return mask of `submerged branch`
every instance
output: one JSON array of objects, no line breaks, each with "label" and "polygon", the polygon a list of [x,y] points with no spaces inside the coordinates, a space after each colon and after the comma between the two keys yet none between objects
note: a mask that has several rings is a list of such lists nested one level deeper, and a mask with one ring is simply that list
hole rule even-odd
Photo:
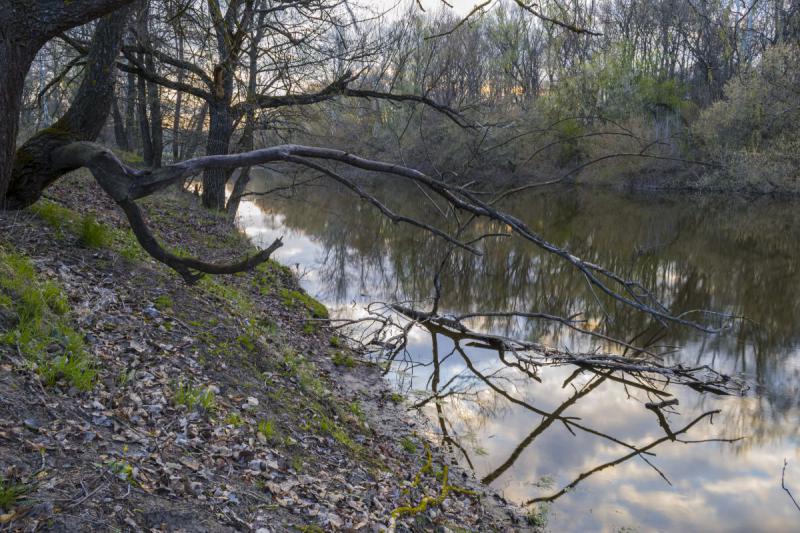
[{"label": "submerged branch", "polygon": [[464,318],[478,316],[523,316],[529,318],[542,318],[555,321],[582,333],[600,338],[632,350],[639,354],[655,355],[644,348],[635,346],[618,339],[575,327],[574,322],[568,319],[545,314],[523,313],[473,313],[452,317],[423,312],[401,305],[389,305],[392,310],[435,333],[440,333],[456,341],[469,340],[476,346],[497,350],[502,353],[512,352],[518,361],[534,366],[569,364],[595,371],[607,371],[646,376],[656,376],[668,382],[683,385],[698,391],[724,395],[740,394],[746,387],[742,382],[715,370],[707,365],[686,368],[680,364],[669,366],[639,358],[599,353],[573,353],[545,346],[539,343],[471,330],[461,322]]}]

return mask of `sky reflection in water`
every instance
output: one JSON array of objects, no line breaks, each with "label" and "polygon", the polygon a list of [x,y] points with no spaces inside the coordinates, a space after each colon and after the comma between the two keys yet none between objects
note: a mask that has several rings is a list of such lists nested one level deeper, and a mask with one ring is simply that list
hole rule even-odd
[{"label": "sky reflection in water", "polygon": [[[395,362],[389,377],[396,386],[420,400],[430,396],[432,387],[447,397],[422,407],[440,437],[448,436],[459,459],[517,503],[552,497],[578,479],[585,478],[551,503],[537,502],[537,510],[547,513],[550,530],[787,531],[800,530],[800,515],[779,484],[784,457],[790,461],[785,482],[800,494],[799,432],[800,352],[800,222],[797,204],[704,199],[681,195],[655,199],[593,191],[562,191],[525,197],[506,207],[542,234],[590,259],[639,279],[677,309],[713,308],[747,316],[759,325],[745,323],[723,337],[709,337],[687,330],[673,331],[659,342],[682,347],[668,362],[709,363],[724,373],[744,375],[753,387],[745,398],[700,394],[681,386],[667,389],[681,402],[667,418],[674,432],[708,411],[718,409],[721,413],[701,420],[680,438],[698,440],[747,436],[737,443],[682,443],[666,440],[651,450],[656,456],[646,456],[658,471],[637,456],[586,476],[600,465],[617,461],[631,452],[619,441],[641,447],[666,437],[654,413],[643,404],[657,398],[643,390],[584,370],[565,384],[576,368],[567,366],[541,368],[536,380],[502,363],[496,351],[464,347],[471,366],[491,381],[497,392],[476,376],[448,338],[417,327],[410,339],[411,363]],[[431,296],[432,263],[445,246],[407,227],[391,225],[347,196],[325,191],[303,193],[295,198],[243,203],[237,222],[258,245],[284,234],[285,239],[275,258],[304,272],[303,286],[329,306],[336,316],[362,316],[365,302],[408,298],[420,300]],[[444,277],[443,307],[459,312],[516,308],[566,315],[579,310],[598,321],[603,314],[582,280],[561,263],[512,238],[489,248],[484,258],[457,256],[450,275]],[[596,344],[548,324],[493,322],[479,324],[483,330],[515,335],[574,350],[588,350]],[[626,339],[648,327],[647,319],[606,304],[617,320],[605,330]],[[385,195],[409,206],[399,193]],[[556,419],[541,415],[556,412]]]}]

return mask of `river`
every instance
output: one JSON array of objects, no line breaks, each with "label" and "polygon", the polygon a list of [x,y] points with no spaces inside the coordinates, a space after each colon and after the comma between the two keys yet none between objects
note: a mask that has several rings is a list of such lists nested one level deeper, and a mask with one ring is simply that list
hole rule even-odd
[{"label": "river", "polygon": [[[390,362],[387,377],[432,423],[435,438],[450,446],[458,460],[512,501],[529,505],[538,522],[553,531],[800,531],[800,513],[780,484],[785,459],[785,485],[800,495],[800,204],[791,201],[682,194],[635,195],[588,189],[561,189],[526,193],[502,205],[548,239],[589,260],[641,281],[674,310],[709,309],[746,317],[723,334],[710,335],[685,327],[657,328],[648,317],[596,295],[573,267],[515,237],[485,240],[482,256],[456,252],[442,276],[441,312],[459,313],[494,310],[538,311],[565,316],[580,312],[588,327],[663,350],[674,346],[664,361],[692,366],[703,364],[747,382],[748,388],[742,395],[719,395],[676,385],[656,384],[620,373],[591,372],[570,365],[518,368],[492,349],[470,346],[419,326],[411,331],[408,352]],[[434,273],[448,247],[442,241],[407,225],[390,223],[368,205],[341,189],[311,186],[289,196],[276,193],[243,201],[237,223],[258,244],[266,245],[282,234],[286,242],[274,257],[297,270],[305,289],[327,305],[334,317],[360,317],[369,302],[416,301],[421,310],[431,303]],[[469,323],[476,329],[535,341],[573,352],[619,349],[548,321],[485,319]],[[425,220],[437,220],[439,208],[417,192],[384,185],[373,191],[395,208]],[[665,421],[644,403],[677,398],[680,405],[663,409]],[[259,192],[275,186],[262,175],[250,187]],[[700,418],[686,433],[671,437],[664,424],[674,433]],[[631,447],[649,447],[646,454],[631,453]],[[503,230],[484,222],[483,232]]]}]

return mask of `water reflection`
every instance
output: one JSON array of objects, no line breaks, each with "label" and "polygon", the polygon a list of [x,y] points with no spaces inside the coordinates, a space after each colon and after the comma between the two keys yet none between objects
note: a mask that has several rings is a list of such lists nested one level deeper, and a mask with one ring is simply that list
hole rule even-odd
[{"label": "water reflection", "polygon": [[[588,291],[585,281],[561,261],[513,238],[487,241],[482,258],[454,251],[442,276],[442,312],[464,313],[476,310],[542,311],[567,317],[580,312],[588,325],[606,334],[651,344],[682,347],[667,357],[667,363],[709,364],[727,374],[744,374],[755,387],[744,398],[725,398],[649,381],[640,376],[562,366],[540,368],[521,364],[518,359],[419,327],[410,332],[407,355],[390,368],[394,384],[413,395],[416,406],[431,417],[439,437],[481,477],[518,502],[551,503],[549,523],[554,530],[616,530],[622,527],[700,530],[790,530],[799,518],[779,486],[784,456],[799,466],[786,480],[800,487],[800,456],[797,451],[800,391],[800,275],[798,271],[800,224],[796,203],[679,196],[655,199],[579,190],[530,194],[503,206],[555,243],[642,282],[675,309],[711,308],[749,317],[728,335],[709,337],[687,329],[658,330],[641,314],[629,312]],[[303,283],[340,316],[363,316],[363,304],[375,300],[428,302],[433,294],[432,279],[447,250],[440,242],[414,229],[390,223],[352,197],[335,189],[307,190],[289,199],[272,197],[243,204],[239,223],[259,242],[286,234],[286,247],[277,254],[284,261],[310,270]],[[579,351],[620,349],[551,322],[483,318],[470,321],[470,327]],[[435,210],[397,189],[377,190],[387,202],[417,217],[435,219]],[[645,406],[676,398],[679,405],[655,409]],[[718,438],[748,436],[731,444]],[[503,230],[487,225],[482,231]]]}]

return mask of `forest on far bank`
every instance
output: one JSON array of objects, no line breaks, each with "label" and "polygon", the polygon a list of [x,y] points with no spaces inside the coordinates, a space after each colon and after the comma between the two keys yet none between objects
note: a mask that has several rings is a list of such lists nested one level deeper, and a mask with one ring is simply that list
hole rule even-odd
[{"label": "forest on far bank", "polygon": [[[527,4],[509,0],[480,3],[465,15],[443,5],[423,12],[415,2],[386,11],[374,3],[300,2],[292,9],[273,2],[258,3],[252,15],[236,9],[231,20],[242,34],[236,50],[226,50],[212,6],[217,3],[150,0],[132,21],[118,65],[114,103],[101,138],[131,160],[150,167],[204,153],[226,153],[290,142],[327,146],[415,166],[429,173],[492,182],[566,181],[647,188],[688,188],[800,193],[797,128],[800,121],[800,2],[785,0],[716,1],[712,0],[609,0],[564,4],[546,2],[533,14]],[[19,138],[21,142],[64,112],[76,92],[82,76],[93,25],[89,23],[46,43],[27,75]],[[292,92],[323,93],[339,80],[345,88],[313,101],[275,102],[276,98]],[[384,94],[412,95],[430,100],[441,110],[413,100],[382,98]],[[221,64],[233,75],[216,79]]]}]

